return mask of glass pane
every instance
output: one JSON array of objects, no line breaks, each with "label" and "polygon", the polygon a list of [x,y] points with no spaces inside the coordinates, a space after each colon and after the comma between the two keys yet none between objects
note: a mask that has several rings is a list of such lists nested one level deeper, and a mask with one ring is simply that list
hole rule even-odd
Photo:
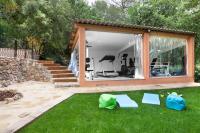
[{"label": "glass pane", "polygon": [[186,39],[165,37],[153,36],[151,36],[150,39],[150,76],[153,77],[158,77],[169,76],[167,77],[173,76],[177,76],[186,75],[186,57],[187,59],[186,52],[186,47],[187,41]]}]

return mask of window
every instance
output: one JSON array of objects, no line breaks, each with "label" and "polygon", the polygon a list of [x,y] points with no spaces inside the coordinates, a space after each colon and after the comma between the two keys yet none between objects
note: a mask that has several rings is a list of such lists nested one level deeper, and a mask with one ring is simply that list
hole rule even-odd
[{"label": "window", "polygon": [[186,61],[187,63],[186,48],[187,41],[186,39],[178,38],[163,37],[157,36],[151,36],[150,39],[150,76],[153,77],[162,77],[179,76],[186,75]]}]

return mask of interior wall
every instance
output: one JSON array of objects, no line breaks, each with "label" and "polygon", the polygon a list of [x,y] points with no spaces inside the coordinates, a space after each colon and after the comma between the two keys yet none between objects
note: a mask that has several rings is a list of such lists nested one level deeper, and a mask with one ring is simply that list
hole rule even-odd
[{"label": "interior wall", "polygon": [[[88,53],[88,57],[93,58],[94,60],[94,64],[95,72],[99,71],[103,71],[102,70],[103,67],[104,71],[111,71],[113,70],[113,66],[114,66],[116,71],[120,71],[121,69],[121,56],[125,53],[129,54],[128,55],[127,60],[127,66],[129,63],[129,58],[134,58],[133,48],[130,49],[124,52],[120,53],[120,56],[119,53],[117,51],[103,50],[104,51],[96,49],[92,47],[93,48],[89,48]],[[100,60],[106,55],[114,55],[115,57],[115,62],[114,60],[113,65],[109,61],[105,61],[99,62],[99,60]],[[124,64],[124,61],[123,62]]]}]

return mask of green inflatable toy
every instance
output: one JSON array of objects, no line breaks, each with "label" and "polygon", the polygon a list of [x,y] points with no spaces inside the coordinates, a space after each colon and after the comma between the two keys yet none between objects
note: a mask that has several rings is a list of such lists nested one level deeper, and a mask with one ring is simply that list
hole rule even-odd
[{"label": "green inflatable toy", "polygon": [[114,109],[115,108],[117,104],[116,97],[114,95],[108,94],[102,94],[99,99],[99,108],[100,108]]}]

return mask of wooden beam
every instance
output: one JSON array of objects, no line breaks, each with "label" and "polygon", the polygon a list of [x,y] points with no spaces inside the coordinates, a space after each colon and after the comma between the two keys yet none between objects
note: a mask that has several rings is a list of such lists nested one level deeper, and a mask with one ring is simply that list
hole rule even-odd
[{"label": "wooden beam", "polygon": [[150,36],[158,36],[163,37],[176,38],[185,38],[183,39],[190,37],[187,35],[179,34],[175,33],[171,33],[161,32],[156,32],[152,31],[154,32],[149,32],[150,34]]},{"label": "wooden beam", "polygon": [[92,25],[88,24],[77,24],[77,26],[80,26],[85,27],[86,30],[102,31],[106,32],[110,32],[125,33],[133,33],[138,34],[142,34],[146,31],[136,29],[128,28],[119,27],[107,26]]}]

